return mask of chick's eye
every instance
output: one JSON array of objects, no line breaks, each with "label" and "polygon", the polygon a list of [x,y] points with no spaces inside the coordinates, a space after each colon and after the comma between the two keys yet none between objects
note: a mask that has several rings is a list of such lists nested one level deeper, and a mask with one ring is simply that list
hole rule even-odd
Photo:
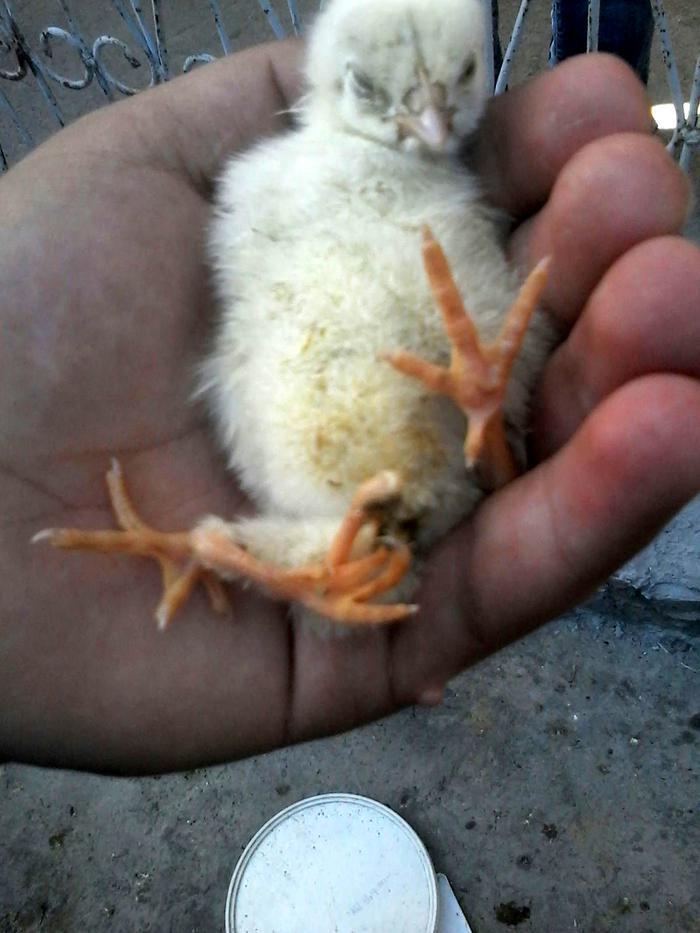
[{"label": "chick's eye", "polygon": [[460,74],[459,81],[461,83],[468,81],[473,77],[476,70],[476,59],[474,55],[471,55],[467,60]]},{"label": "chick's eye", "polygon": [[372,81],[363,73],[351,68],[350,72],[352,87],[356,95],[363,99],[370,99],[376,96],[377,90]]}]

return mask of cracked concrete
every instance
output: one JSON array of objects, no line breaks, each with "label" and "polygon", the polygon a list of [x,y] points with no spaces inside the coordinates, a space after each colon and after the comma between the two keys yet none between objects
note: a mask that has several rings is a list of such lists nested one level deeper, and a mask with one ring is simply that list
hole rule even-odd
[{"label": "cracked concrete", "polygon": [[[700,931],[697,872],[690,855],[700,847],[696,802],[700,721],[698,636],[700,627],[700,500],[690,504],[652,544],[614,576],[592,601],[454,680],[442,707],[434,710],[411,709],[354,732],[229,765],[159,778],[114,779],[11,765],[0,767],[0,933],[100,931],[212,931],[221,929],[228,880],[241,850],[257,828],[279,809],[307,796],[330,791],[358,792],[382,801],[407,818],[427,843],[437,869],[447,874],[475,933],[496,933],[516,924],[522,931]],[[179,0],[170,4],[168,24],[174,61],[193,49],[216,48],[208,13]],[[668,14],[686,88],[696,53],[700,14],[694,0],[668,0]],[[514,81],[543,66],[546,54],[547,5],[532,4],[530,37],[519,58]],[[231,4],[236,47],[268,35],[254,2]],[[15,102],[40,140],[54,128],[30,88],[17,87]],[[42,0],[14,4],[29,29],[60,21],[54,6]],[[76,0],[72,5],[90,36],[105,19],[98,5]],[[99,95],[61,93],[68,118],[100,103]],[[669,99],[658,64],[649,83],[653,100]],[[503,4],[502,23],[513,22],[514,2]],[[699,230],[697,212],[688,227],[691,235]],[[0,115],[0,137],[8,136]]]},{"label": "cracked concrete", "polygon": [[677,516],[652,543],[615,574],[606,587],[607,594],[614,597],[619,611],[653,611],[660,618],[679,623],[697,624],[700,617],[700,499],[696,499]]}]

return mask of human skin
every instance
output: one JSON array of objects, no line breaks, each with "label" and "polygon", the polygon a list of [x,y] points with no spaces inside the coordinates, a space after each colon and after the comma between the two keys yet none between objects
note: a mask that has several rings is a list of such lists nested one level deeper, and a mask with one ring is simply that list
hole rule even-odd
[{"label": "human skin", "polygon": [[245,588],[231,587],[232,618],[216,617],[198,592],[163,635],[151,619],[161,589],[157,565],[147,560],[87,553],[68,554],[29,542],[45,526],[113,527],[103,478],[112,456],[120,458],[135,501],[147,521],[164,530],[185,530],[206,512],[229,518],[251,509],[215,447],[205,416],[190,400],[193,370],[205,350],[215,313],[205,255],[206,228],[216,176],[226,156],[285,126],[281,112],[299,91],[300,45],[279,42],[242,53],[93,114],[59,133],[13,168],[0,183],[0,214],[6,234],[0,244],[0,749],[4,759],[122,773],[163,771],[236,758],[360,724],[417,701],[438,703],[445,681],[478,660],[572,607],[645,542],[700,486],[699,251],[676,235],[688,214],[689,186],[648,130],[646,93],[626,66],[606,55],[575,58],[491,103],[475,161],[492,200],[515,219],[509,250],[525,271],[548,252],[554,257],[545,302],[565,337],[543,374],[534,409],[533,469],[493,496],[436,548],[427,565],[415,620],[345,638],[326,638],[291,625],[286,607]]}]

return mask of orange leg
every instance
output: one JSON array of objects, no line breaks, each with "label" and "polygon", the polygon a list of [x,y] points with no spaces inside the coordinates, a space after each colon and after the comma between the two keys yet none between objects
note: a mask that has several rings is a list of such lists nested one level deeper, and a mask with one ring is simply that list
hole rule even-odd
[{"label": "orange leg", "polygon": [[468,417],[468,428],[465,443],[465,460],[468,467],[477,469],[485,485],[492,489],[499,488],[517,476],[518,470],[506,438],[503,417],[503,404],[513,363],[521,346],[527,326],[546,284],[550,259],[540,261],[526,279],[504,321],[494,344],[482,343],[472,320],[464,306],[444,253],[429,228],[423,230],[423,262],[434,297],[443,317],[444,326],[452,347],[450,364],[447,368],[434,365],[408,352],[387,353],[382,357],[401,373],[423,381],[430,390],[450,396]]},{"label": "orange leg", "polygon": [[120,464],[114,459],[106,477],[112,508],[122,531],[86,531],[78,529],[47,529],[34,536],[34,541],[47,539],[54,547],[124,553],[153,557],[160,564],[163,583],[163,594],[155,614],[160,629],[165,628],[174,614],[186,601],[198,582],[202,582],[207,591],[210,602],[215,611],[225,613],[229,608],[229,601],[221,580],[192,560],[189,533],[162,533],[148,526],[138,515],[129,497]]},{"label": "orange leg", "polygon": [[115,460],[106,478],[113,510],[122,530],[88,531],[77,529],[48,529],[37,534],[34,541],[47,540],[55,547],[149,556],[160,562],[163,580],[163,594],[155,615],[159,626],[164,629],[200,581],[206,587],[212,606],[220,612],[228,608],[228,597],[218,574],[248,578],[279,599],[299,601],[334,621],[350,624],[379,624],[397,620],[414,613],[418,607],[402,604],[365,604],[370,598],[385,593],[399,582],[410,564],[410,550],[404,545],[378,545],[369,553],[351,560],[351,553],[357,536],[365,526],[370,526],[375,536],[378,525],[374,511],[398,494],[401,478],[389,472],[379,474],[360,487],[324,562],[291,569],[276,567],[258,560],[221,531],[204,527],[183,533],[166,533],[155,530],[142,521],[130,500],[119,463]]},{"label": "orange leg", "polygon": [[401,479],[397,473],[388,470],[379,473],[371,479],[362,484],[356,493],[330,548],[327,560],[329,567],[336,568],[348,560],[355,540],[361,528],[371,521],[371,512],[374,507],[385,505],[398,497],[401,491]]},{"label": "orange leg", "polygon": [[369,554],[351,560],[351,552],[361,529],[370,525],[375,535],[377,527],[376,510],[398,496],[401,488],[400,476],[391,471],[383,471],[360,486],[332,543],[324,562],[290,570],[281,569],[259,561],[236,545],[227,535],[214,528],[196,530],[192,536],[194,552],[206,566],[224,573],[234,570],[257,583],[273,595],[302,603],[328,619],[351,625],[382,624],[399,620],[417,612],[418,607],[411,604],[366,604],[370,598],[384,594],[399,583],[410,565],[411,555],[408,546],[398,542],[379,546]]}]

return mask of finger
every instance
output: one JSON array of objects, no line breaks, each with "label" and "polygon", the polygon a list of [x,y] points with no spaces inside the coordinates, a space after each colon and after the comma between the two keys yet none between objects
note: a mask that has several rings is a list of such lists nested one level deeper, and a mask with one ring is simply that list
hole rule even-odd
[{"label": "finger", "polygon": [[645,90],[631,69],[616,56],[597,54],[575,57],[491,102],[481,129],[476,160],[492,200],[514,216],[525,218],[544,203],[560,170],[577,150],[589,142],[605,135],[621,132],[648,132],[651,126],[649,103]]},{"label": "finger", "polygon": [[397,629],[393,649],[394,696],[399,703],[413,702],[425,688],[442,682],[481,656],[521,636],[577,603],[638,549],[700,488],[700,385],[685,376],[647,376],[621,387],[594,412],[570,442],[554,457],[484,502],[472,521],[445,542],[431,562],[421,595],[422,613],[417,621]]},{"label": "finger", "polygon": [[520,226],[511,237],[510,250],[513,259],[523,268],[530,268],[543,256],[552,255],[551,272],[542,302],[565,330],[571,326],[595,285],[611,264],[628,249],[646,239],[680,231],[686,219],[690,197],[689,181],[658,141],[641,135],[627,133],[610,136],[590,143],[574,155],[557,178],[547,204],[540,212]]},{"label": "finger", "polygon": [[536,453],[540,458],[549,455],[564,444],[596,405],[624,383],[646,374],[665,371],[700,378],[700,316],[697,311],[700,292],[700,249],[679,237],[665,237],[641,243],[617,260],[594,291],[572,332],[547,364],[538,393],[534,414]]},{"label": "finger", "polygon": [[[286,112],[299,95],[302,82],[301,61],[303,48],[300,41],[292,39],[259,45],[209,64],[141,96],[140,103],[142,108],[148,107],[150,119],[155,121],[169,146],[174,146],[177,158],[191,175],[209,180],[218,172],[223,159],[235,151],[247,146],[260,137],[278,131],[289,123]],[[168,157],[167,147],[158,148],[162,157]]]}]

